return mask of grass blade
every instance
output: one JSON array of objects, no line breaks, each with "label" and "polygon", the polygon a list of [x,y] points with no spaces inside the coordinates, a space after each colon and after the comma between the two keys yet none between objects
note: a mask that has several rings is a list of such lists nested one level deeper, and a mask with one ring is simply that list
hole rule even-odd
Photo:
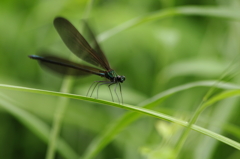
[{"label": "grass blade", "polygon": [[124,23],[99,35],[98,38],[99,41],[103,41],[116,34],[123,31],[133,27],[141,24],[144,23],[174,16],[180,16],[187,15],[189,16],[194,15],[205,16],[221,18],[225,18],[233,20],[240,20],[240,11],[236,9],[231,8],[215,7],[207,6],[203,7],[195,6],[186,6],[182,7],[178,7],[167,9],[165,9],[158,11],[142,16],[135,18]]},{"label": "grass blade", "polygon": [[[2,95],[0,95],[1,97],[0,103],[3,108],[13,116],[16,118],[24,125],[30,130],[37,136],[45,142],[47,143],[49,141],[50,127],[42,121],[35,116],[34,116],[31,114],[16,106],[17,104],[11,100],[7,99],[5,99],[6,97]],[[58,140],[58,144],[57,149],[61,155],[65,158],[78,158],[78,156],[70,147],[67,143],[65,143],[60,137]]]},{"label": "grass blade", "polygon": [[[117,121],[113,121],[112,124],[110,124],[109,128],[100,135],[96,137],[85,152],[83,159],[90,159],[95,157],[101,150],[102,149],[122,130],[136,120],[142,116],[138,113],[134,112],[128,112],[119,119]],[[149,99],[140,104],[142,107],[150,109],[158,105],[167,98],[173,94],[193,88],[198,87],[212,87],[215,83],[216,85],[216,81],[201,81],[199,82],[195,82],[183,85],[176,87],[170,89],[160,93]],[[240,86],[231,84],[229,83],[218,82],[218,84],[214,87],[225,89],[240,89]]]},{"label": "grass blade", "polygon": [[[161,119],[181,125],[187,127],[188,123],[184,121],[177,119],[165,114],[154,111],[144,108],[143,107],[151,108],[154,105],[175,92],[188,89],[192,87],[196,87],[197,86],[196,82],[195,84],[189,84],[169,90],[158,95],[153,98],[156,100],[151,100],[148,104],[144,103],[146,104],[142,107],[138,107],[129,105],[120,105],[120,104],[107,101],[103,100],[95,99],[87,97],[72,94],[55,92],[51,91],[42,90],[34,89],[23,87],[12,86],[0,84],[0,88],[29,92],[49,95],[58,96],[76,99],[95,102],[108,105],[110,106],[114,106],[120,108],[122,108],[136,112],[135,114],[141,113],[147,115]],[[219,134],[217,134],[206,129],[199,127],[195,125],[192,125],[191,129],[192,129],[199,132],[214,138],[231,146],[235,148],[240,150],[240,144],[237,142],[223,136]],[[210,100],[209,101],[206,105],[203,105],[206,107],[211,105],[220,100],[234,96],[236,96],[240,95],[240,90],[235,90],[227,92],[226,92],[215,97]],[[230,84],[222,83],[221,82],[214,86],[216,87],[225,88],[239,88],[239,86],[235,86]],[[128,123],[123,120],[119,120],[118,124],[119,123],[124,126],[128,125],[130,122]],[[104,145],[100,144],[96,144],[98,149],[103,147]],[[94,151],[90,151],[92,152],[86,154],[90,154],[90,157],[84,157],[87,158],[91,158],[92,155]],[[123,119],[129,118],[131,117],[133,122],[133,118],[129,115],[124,115],[127,116]],[[208,82],[208,86],[211,87],[213,83]],[[198,82],[198,87],[200,83],[202,87],[203,83],[205,82]],[[113,134],[109,137],[111,138],[117,134]],[[104,140],[105,144],[107,143],[105,139]],[[115,131],[118,129],[112,129]],[[206,82],[205,85],[206,87]]]}]

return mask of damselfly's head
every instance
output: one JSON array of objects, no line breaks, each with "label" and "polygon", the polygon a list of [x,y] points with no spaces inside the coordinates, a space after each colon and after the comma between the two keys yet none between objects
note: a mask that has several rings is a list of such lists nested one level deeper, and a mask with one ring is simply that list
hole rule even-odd
[{"label": "damselfly's head", "polygon": [[123,83],[125,80],[125,76],[122,76],[118,75],[117,77],[117,81],[121,83]]}]

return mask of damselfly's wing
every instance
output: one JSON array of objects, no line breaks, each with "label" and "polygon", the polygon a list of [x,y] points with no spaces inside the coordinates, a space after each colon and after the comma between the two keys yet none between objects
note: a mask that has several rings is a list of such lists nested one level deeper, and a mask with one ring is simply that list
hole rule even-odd
[{"label": "damselfly's wing", "polygon": [[64,75],[80,76],[84,76],[93,74],[101,76],[104,76],[103,71],[96,68],[80,64],[75,63],[62,58],[57,57],[52,55],[45,55],[47,54],[40,56],[35,55],[31,55],[29,56],[30,58],[38,60],[41,66],[59,74]]},{"label": "damselfly's wing", "polygon": [[82,20],[83,24],[83,31],[84,35],[86,35],[85,39],[86,37],[88,41],[88,44],[89,42],[91,46],[101,58],[104,63],[104,65],[108,67],[109,69],[110,67],[110,66],[106,56],[105,55],[102,50],[96,39],[96,37],[93,31],[88,24],[86,20]]},{"label": "damselfly's wing", "polygon": [[54,25],[56,29],[66,46],[77,56],[83,60],[90,63],[94,65],[102,68],[106,70],[109,70],[110,68],[109,64],[105,56],[102,51],[99,52],[93,49],[88,43],[85,39],[71,23],[67,20],[65,18],[57,17],[54,21]]}]

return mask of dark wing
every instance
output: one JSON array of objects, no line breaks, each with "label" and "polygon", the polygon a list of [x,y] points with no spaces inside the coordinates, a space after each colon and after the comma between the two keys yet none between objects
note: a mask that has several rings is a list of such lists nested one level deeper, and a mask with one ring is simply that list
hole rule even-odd
[{"label": "dark wing", "polygon": [[92,28],[91,30],[86,20],[82,20],[83,24],[83,31],[85,34],[88,41],[91,45],[92,47],[96,52],[101,59],[104,63],[104,65],[108,67],[109,70],[110,68],[110,66],[108,61],[100,46],[97,41],[95,37],[96,37],[92,30]]},{"label": "dark wing", "polygon": [[108,63],[106,60],[106,58],[102,52],[98,52],[93,49],[84,38],[72,24],[67,20],[64,18],[58,17],[54,19],[54,25],[56,29],[66,46],[77,56],[83,60],[90,63],[94,65],[102,68],[106,70],[109,70],[110,68]]},{"label": "dark wing", "polygon": [[38,60],[41,66],[59,74],[65,75],[80,76],[84,76],[88,75],[93,74],[103,77],[104,75],[104,71],[88,66],[75,63],[58,57],[50,55],[36,56],[38,55],[29,55],[30,58]]}]

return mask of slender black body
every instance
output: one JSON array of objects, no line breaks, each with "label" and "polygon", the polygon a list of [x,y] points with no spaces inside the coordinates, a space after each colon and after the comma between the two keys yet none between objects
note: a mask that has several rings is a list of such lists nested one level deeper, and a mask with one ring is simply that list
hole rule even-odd
[{"label": "slender black body", "polygon": [[[98,67],[98,68],[93,67],[82,64],[75,63],[65,59],[51,55],[48,53],[42,53],[40,56],[36,55],[30,55],[29,58],[35,59],[39,61],[40,65],[60,74],[66,75],[79,76],[83,76],[93,74],[106,78],[109,81],[96,81],[91,85],[90,89],[94,85],[92,92],[90,97],[97,86],[97,93],[99,88],[103,83],[108,85],[111,93],[110,86],[116,83],[115,92],[119,101],[120,101],[116,91],[118,84],[120,88],[120,94],[121,92],[121,87],[120,83],[125,82],[125,76],[117,75],[115,71],[111,69],[108,61],[106,57],[98,44],[94,35],[87,24],[88,23],[84,23],[86,30],[91,41],[92,47],[89,44],[85,39],[71,23],[67,19],[60,17],[54,18],[54,25],[58,33],[67,47],[77,56],[83,60],[89,63]],[[112,92],[111,95],[112,97]],[[121,96],[122,98],[122,93]]]}]

